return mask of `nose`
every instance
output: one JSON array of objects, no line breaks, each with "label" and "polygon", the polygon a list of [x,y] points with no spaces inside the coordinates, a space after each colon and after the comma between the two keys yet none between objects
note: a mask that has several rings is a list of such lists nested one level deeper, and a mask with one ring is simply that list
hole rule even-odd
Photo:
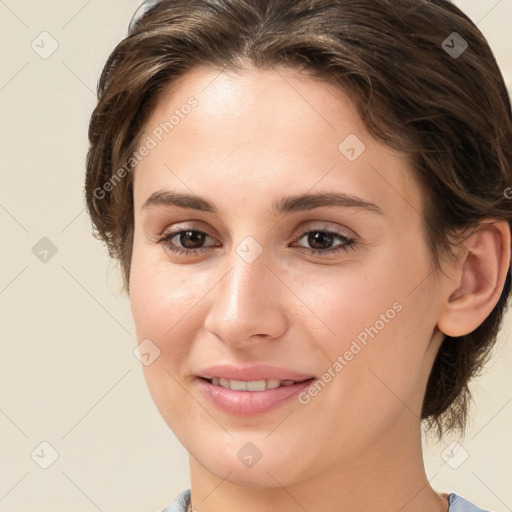
[{"label": "nose", "polygon": [[276,275],[263,252],[257,259],[249,263],[234,252],[230,260],[229,269],[210,293],[211,307],[205,319],[204,326],[206,330],[213,334],[225,343],[237,348],[277,339],[283,336],[287,328],[287,314],[285,303],[290,301],[289,292],[286,287]]}]

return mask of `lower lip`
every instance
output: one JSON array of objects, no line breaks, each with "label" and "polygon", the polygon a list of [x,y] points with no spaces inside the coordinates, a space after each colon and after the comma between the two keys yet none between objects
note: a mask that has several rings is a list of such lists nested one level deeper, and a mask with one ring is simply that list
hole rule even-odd
[{"label": "lower lip", "polygon": [[197,378],[201,390],[209,401],[218,408],[223,411],[234,415],[243,416],[255,416],[263,414],[272,410],[278,407],[298,394],[315,380],[311,379],[288,386],[281,386],[277,388],[260,391],[236,391],[212,384],[209,381],[202,378]]}]

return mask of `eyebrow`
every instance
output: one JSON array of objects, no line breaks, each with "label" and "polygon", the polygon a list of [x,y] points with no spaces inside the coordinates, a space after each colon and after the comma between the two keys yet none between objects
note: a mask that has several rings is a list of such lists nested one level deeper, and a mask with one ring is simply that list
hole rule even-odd
[{"label": "eyebrow", "polygon": [[[315,209],[315,208],[332,206],[358,208],[366,210],[384,216],[383,210],[377,205],[362,198],[350,194],[325,192],[323,193],[309,193],[298,195],[284,197],[279,201],[275,201],[272,205],[271,213],[277,216],[292,212]],[[143,204],[141,209],[145,209],[159,205],[164,206],[176,206],[182,208],[191,209],[213,213],[217,213],[217,208],[206,200],[196,195],[180,193],[174,191],[164,190],[159,190],[152,193]]]}]

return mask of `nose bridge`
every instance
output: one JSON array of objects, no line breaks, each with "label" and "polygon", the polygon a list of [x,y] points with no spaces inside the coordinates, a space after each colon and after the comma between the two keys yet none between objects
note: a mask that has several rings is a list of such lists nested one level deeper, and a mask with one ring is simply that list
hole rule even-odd
[{"label": "nose bridge", "polygon": [[271,264],[262,247],[249,237],[233,250],[229,257],[229,270],[213,290],[213,301],[205,322],[205,328],[219,337],[224,341],[231,344],[237,344],[245,341],[253,335],[261,335],[267,338],[279,337],[286,327],[286,315],[281,303],[282,291],[278,289],[283,286],[270,269]]}]

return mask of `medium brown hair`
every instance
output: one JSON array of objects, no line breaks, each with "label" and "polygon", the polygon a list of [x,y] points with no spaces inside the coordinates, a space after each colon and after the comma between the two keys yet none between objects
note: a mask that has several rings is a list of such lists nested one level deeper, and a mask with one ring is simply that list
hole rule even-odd
[{"label": "medium brown hair", "polygon": [[[188,71],[204,66],[241,70],[251,65],[259,68],[288,67],[337,85],[350,96],[371,135],[411,157],[413,171],[426,197],[424,216],[425,235],[435,269],[439,269],[441,252],[449,254],[457,233],[476,227],[485,217],[512,221],[511,202],[504,192],[512,183],[512,117],[509,97],[500,71],[486,39],[470,19],[447,0],[165,0],[143,4],[145,12],[131,20],[128,36],[117,45],[106,62],[98,86],[98,103],[90,119],[85,194],[95,236],[105,242],[111,256],[121,262],[125,290],[128,291],[134,226],[132,185],[134,164],[129,158],[136,150],[145,121],[161,95]],[[451,430],[465,432],[471,395],[467,382],[480,371],[494,347],[510,291],[510,268],[497,306],[476,330],[458,338],[445,337],[429,377],[421,415],[429,429],[439,435]]]}]

